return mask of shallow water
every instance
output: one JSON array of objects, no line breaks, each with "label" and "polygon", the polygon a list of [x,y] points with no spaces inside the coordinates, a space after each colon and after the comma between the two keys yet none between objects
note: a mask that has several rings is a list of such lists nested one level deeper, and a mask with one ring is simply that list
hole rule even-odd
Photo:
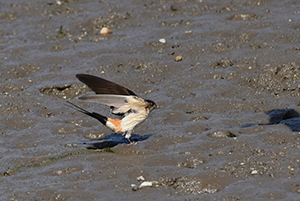
[{"label": "shallow water", "polygon": [[[13,0],[0,2],[0,48],[1,64],[0,81],[2,97],[0,95],[1,133],[0,139],[1,163],[0,200],[151,200],[262,200],[300,200],[299,124],[300,69],[299,50],[299,2],[286,0],[206,1],[130,1],[114,3],[110,1],[27,1]],[[109,115],[107,107],[80,101],[75,98],[90,91],[74,77],[78,73],[87,73],[105,78],[127,87],[143,97],[154,100],[159,106],[144,123],[135,129],[136,136],[150,136],[146,140],[140,141],[135,145],[129,145],[121,141],[111,148],[98,151],[86,149],[86,144],[110,134],[109,130],[93,119],[85,116],[65,106],[68,99],[86,109]],[[153,187],[145,187],[133,192],[131,184],[141,185],[138,176],[143,176],[146,181],[153,181]],[[111,35],[100,35],[100,30],[105,25],[113,31]],[[175,62],[175,56],[183,56],[181,61]],[[163,37],[167,43],[159,42]]]}]

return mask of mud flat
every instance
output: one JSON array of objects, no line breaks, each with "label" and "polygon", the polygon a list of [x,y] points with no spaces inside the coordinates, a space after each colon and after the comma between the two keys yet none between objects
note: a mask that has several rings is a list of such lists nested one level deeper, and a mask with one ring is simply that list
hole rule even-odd
[{"label": "mud flat", "polygon": [[[59,0],[41,1],[32,0],[26,1],[13,0],[0,2],[0,87],[1,91],[0,102],[1,131],[0,140],[1,160],[0,200],[205,200],[300,200],[300,161],[299,157],[300,139],[300,100],[300,61],[299,12],[300,2],[287,0],[258,0],[224,1],[205,0],[193,1],[90,1]],[[129,145],[121,138],[112,134],[95,120],[78,113],[63,104],[69,100],[89,110],[109,116],[109,110],[105,107],[81,101],[75,98],[90,91],[74,77],[78,73],[88,73],[114,81],[133,90],[143,97],[154,100],[159,106],[143,124],[135,129],[137,145]],[[105,27],[113,32],[104,35],[99,32]],[[111,141],[105,144],[100,140],[108,136]],[[105,149],[85,149],[95,145]]]}]

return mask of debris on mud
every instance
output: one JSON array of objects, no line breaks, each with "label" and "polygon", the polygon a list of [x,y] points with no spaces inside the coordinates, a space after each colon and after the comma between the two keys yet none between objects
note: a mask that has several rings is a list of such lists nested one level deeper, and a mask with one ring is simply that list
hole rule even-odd
[{"label": "debris on mud", "polygon": [[300,66],[298,63],[294,62],[290,62],[290,63],[278,65],[277,66],[271,65],[270,64],[266,65],[265,66],[260,74],[259,74],[257,83],[263,87],[271,91],[275,94],[277,94],[281,92],[288,91],[294,96],[300,96]]},{"label": "debris on mud", "polygon": [[215,131],[213,132],[208,134],[209,137],[216,138],[233,138],[237,137],[237,136],[228,130],[217,130],[219,131]]},{"label": "debris on mud", "polygon": [[180,177],[176,178],[163,178],[162,177],[161,182],[163,186],[168,186],[180,191],[185,194],[212,194],[217,192],[218,190],[214,188],[206,187],[205,188],[203,184],[200,179],[195,179],[183,177]]},{"label": "debris on mud", "polygon": [[157,181],[145,181],[145,178],[143,176],[139,176],[138,178],[137,176],[137,181],[141,182],[139,186],[135,184],[131,184],[131,187],[133,191],[136,191],[143,188],[148,187],[159,187],[159,182]]},{"label": "debris on mud", "polygon": [[[82,87],[82,85],[78,84],[66,84],[64,85],[54,86],[42,88],[40,90],[41,93],[47,95],[60,98],[66,99],[73,98],[85,92],[86,91],[88,91],[86,87]],[[87,90],[82,90],[84,88]]]}]

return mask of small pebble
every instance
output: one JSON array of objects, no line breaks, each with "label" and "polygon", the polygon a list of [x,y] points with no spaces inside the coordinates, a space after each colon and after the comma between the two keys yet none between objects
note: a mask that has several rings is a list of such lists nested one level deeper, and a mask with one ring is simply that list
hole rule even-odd
[{"label": "small pebble", "polygon": [[112,30],[108,29],[107,27],[103,27],[100,32],[101,36],[102,35],[112,34]]},{"label": "small pebble", "polygon": [[142,182],[139,187],[139,188],[148,187],[152,187],[153,183],[154,182],[149,181],[151,182],[147,181]]},{"label": "small pebble", "polygon": [[159,187],[160,183],[157,181],[152,181],[152,183],[155,187]]},{"label": "small pebble", "polygon": [[133,191],[137,191],[138,189],[137,185],[135,184],[131,184],[131,187]]},{"label": "small pebble", "polygon": [[226,138],[230,137],[232,138],[236,137],[236,135],[227,130],[220,130],[216,131],[212,133],[208,134],[208,136],[215,138]]},{"label": "small pebble", "polygon": [[166,43],[166,40],[163,38],[162,38],[158,40],[160,41],[158,42],[162,43]]},{"label": "small pebble", "polygon": [[136,178],[138,179],[136,180],[140,181],[144,181],[146,179],[142,176],[140,176]]},{"label": "small pebble", "polygon": [[179,55],[175,57],[175,61],[177,62],[182,61],[183,57],[180,55]]},{"label": "small pebble", "polygon": [[253,175],[259,174],[258,173],[258,171],[257,170],[254,170],[250,173]]}]

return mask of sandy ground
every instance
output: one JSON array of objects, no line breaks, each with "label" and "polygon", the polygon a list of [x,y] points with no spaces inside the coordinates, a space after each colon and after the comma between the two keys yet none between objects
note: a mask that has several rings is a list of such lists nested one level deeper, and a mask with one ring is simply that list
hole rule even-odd
[{"label": "sandy ground", "polygon": [[[1,0],[0,5],[0,91],[1,134],[0,139],[1,160],[0,200],[288,200],[300,200],[300,116],[299,101],[300,91],[300,1],[290,0],[254,0],[142,1],[136,0],[120,1],[98,0],[94,1],[58,0],[43,1],[39,0]],[[144,123],[135,129],[136,138],[141,140],[135,145],[129,145],[120,140],[111,149],[87,150],[85,144],[106,136],[114,137],[109,130],[93,119],[68,108],[65,104],[67,99],[89,110],[109,116],[109,109],[103,106],[79,101],[76,97],[90,91],[74,77],[78,73],[87,73],[105,78],[132,89],[142,97],[154,100],[159,106]],[[136,188],[143,182],[137,180],[141,176],[152,183],[152,187]],[[109,35],[100,35],[101,27],[108,27],[114,32]]]}]

